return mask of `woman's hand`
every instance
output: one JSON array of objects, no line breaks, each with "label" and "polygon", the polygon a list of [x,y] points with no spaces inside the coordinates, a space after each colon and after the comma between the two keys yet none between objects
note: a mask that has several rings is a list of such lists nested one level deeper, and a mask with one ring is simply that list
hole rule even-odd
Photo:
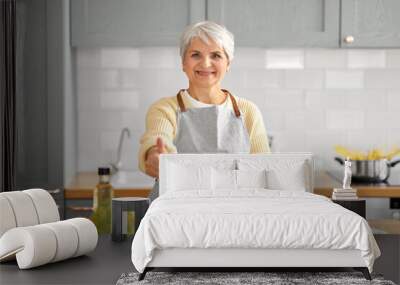
[{"label": "woman's hand", "polygon": [[167,153],[167,151],[163,142],[161,138],[157,138],[157,144],[148,150],[147,152],[145,164],[145,168],[146,174],[147,174],[153,177],[158,178],[159,174],[159,155],[162,153]]}]

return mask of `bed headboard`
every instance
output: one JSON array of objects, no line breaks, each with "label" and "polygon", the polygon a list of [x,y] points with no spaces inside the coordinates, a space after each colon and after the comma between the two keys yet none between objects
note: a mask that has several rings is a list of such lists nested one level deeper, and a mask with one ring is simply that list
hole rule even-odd
[{"label": "bed headboard", "polygon": [[314,184],[314,162],[312,153],[272,153],[270,154],[163,154],[160,156],[159,181],[159,191],[160,195],[168,191],[167,186],[169,183],[168,179],[175,179],[176,175],[171,175],[171,169],[174,169],[175,165],[184,166],[184,169],[189,169],[199,167],[208,167],[208,166],[219,169],[246,169],[271,168],[285,174],[287,167],[300,164],[304,166],[304,171],[305,191],[313,193]]}]

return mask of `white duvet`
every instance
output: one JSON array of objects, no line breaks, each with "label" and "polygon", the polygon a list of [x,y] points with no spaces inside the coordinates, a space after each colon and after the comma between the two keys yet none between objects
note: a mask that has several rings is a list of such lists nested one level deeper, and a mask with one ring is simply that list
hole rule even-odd
[{"label": "white duvet", "polygon": [[278,249],[282,248],[321,249],[359,249],[367,267],[372,271],[374,260],[381,254],[367,222],[358,215],[334,203],[322,196],[305,192],[249,189],[233,192],[218,191],[218,197],[210,193],[194,191],[174,192],[165,194],[154,201],[141,222],[132,244],[132,261],[136,269],[141,273],[152,258],[155,249],[176,248],[271,248]]}]

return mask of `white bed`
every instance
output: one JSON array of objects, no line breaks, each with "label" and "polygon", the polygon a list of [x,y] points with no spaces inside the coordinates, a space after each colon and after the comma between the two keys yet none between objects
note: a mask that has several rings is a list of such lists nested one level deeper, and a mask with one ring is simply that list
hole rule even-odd
[{"label": "white bed", "polygon": [[312,155],[307,153],[286,154],[241,155],[235,154],[170,154],[161,156],[160,165],[160,197],[154,201],[142,221],[134,238],[132,246],[132,261],[137,270],[142,273],[141,279],[149,269],[157,267],[308,267],[351,267],[364,269],[363,273],[368,279],[375,259],[380,253],[367,222],[356,214],[343,208],[324,197],[312,194],[314,165]]}]

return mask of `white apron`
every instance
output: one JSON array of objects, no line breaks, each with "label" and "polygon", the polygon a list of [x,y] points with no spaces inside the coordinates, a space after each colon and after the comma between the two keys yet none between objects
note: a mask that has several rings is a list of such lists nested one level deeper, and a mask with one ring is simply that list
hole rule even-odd
[{"label": "white apron", "polygon": [[[250,153],[250,145],[249,136],[244,124],[243,118],[238,107],[235,99],[227,90],[223,90],[229,97],[232,102],[233,110],[220,105],[216,105],[203,108],[196,108],[186,109],[182,99],[182,89],[177,95],[179,107],[177,111],[177,131],[174,143],[177,149],[177,153]],[[151,201],[158,197],[159,192],[158,187],[158,182],[157,180],[149,197]]]}]

